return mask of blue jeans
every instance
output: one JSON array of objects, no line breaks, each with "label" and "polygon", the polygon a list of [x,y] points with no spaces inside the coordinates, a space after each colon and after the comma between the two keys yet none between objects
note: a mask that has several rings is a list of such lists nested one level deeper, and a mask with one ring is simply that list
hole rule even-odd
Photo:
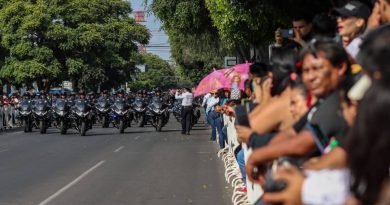
[{"label": "blue jeans", "polygon": [[219,138],[223,137],[222,130],[222,123],[220,115],[216,112],[214,111],[210,111],[208,114],[208,121],[211,126],[211,140],[216,140],[216,134],[218,131],[218,135],[221,137]]},{"label": "blue jeans", "polygon": [[242,148],[237,154],[237,162],[239,166],[240,171],[243,179],[244,184],[246,184],[246,177],[245,164],[245,160],[244,151]]},{"label": "blue jeans", "polygon": [[[227,125],[223,126],[222,131],[222,135],[220,135],[219,140],[220,147],[222,150],[225,146],[225,143],[227,143]],[[223,123],[221,124],[223,125]]]}]

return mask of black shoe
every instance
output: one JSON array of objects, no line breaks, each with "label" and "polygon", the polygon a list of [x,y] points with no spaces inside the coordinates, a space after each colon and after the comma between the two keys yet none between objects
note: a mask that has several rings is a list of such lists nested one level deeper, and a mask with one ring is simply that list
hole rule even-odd
[{"label": "black shoe", "polygon": [[182,134],[184,134],[182,135],[186,134],[183,130],[181,133]]},{"label": "black shoe", "polygon": [[216,139],[211,139],[211,137],[209,141],[216,141]]},{"label": "black shoe", "polygon": [[190,132],[187,132],[186,135],[190,135]]}]

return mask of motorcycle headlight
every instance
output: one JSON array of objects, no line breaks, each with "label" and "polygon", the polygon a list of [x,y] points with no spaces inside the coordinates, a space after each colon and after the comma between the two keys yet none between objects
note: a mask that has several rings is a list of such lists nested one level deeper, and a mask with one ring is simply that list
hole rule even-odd
[{"label": "motorcycle headlight", "polygon": [[99,112],[107,112],[108,110],[108,108],[98,108]]},{"label": "motorcycle headlight", "polygon": [[90,113],[88,112],[84,113],[79,111],[77,111],[76,114],[80,117],[85,117]]},{"label": "motorcycle headlight", "polygon": [[56,113],[60,116],[64,116],[65,112],[61,110],[57,110]]},{"label": "motorcycle headlight", "polygon": [[25,115],[26,116],[31,114],[31,111],[27,111],[24,110],[20,111],[21,116],[22,115]]},{"label": "motorcycle headlight", "polygon": [[43,112],[42,111],[38,111],[35,113],[39,116],[43,116],[47,114],[47,111]]},{"label": "motorcycle headlight", "polygon": [[141,112],[142,112],[146,109],[144,108],[142,108],[138,107],[137,106],[136,111]]}]

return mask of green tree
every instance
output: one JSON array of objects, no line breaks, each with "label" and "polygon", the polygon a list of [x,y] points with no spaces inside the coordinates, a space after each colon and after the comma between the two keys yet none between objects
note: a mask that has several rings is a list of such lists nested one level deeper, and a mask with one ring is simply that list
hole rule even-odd
[{"label": "green tree", "polygon": [[157,87],[162,89],[166,88],[175,87],[177,83],[177,77],[173,68],[165,61],[159,57],[153,54],[149,53],[143,53],[138,56],[137,63],[140,64],[144,64],[146,72],[138,72],[136,75],[136,80],[129,83],[131,90],[148,89],[152,89]]},{"label": "green tree", "polygon": [[29,1],[21,0],[0,0],[0,25],[2,29],[1,45],[10,52],[5,58],[4,63],[0,72],[0,76],[14,83],[30,82],[34,80],[48,79],[52,82],[60,82],[69,78],[80,88],[95,89],[99,84],[105,87],[117,86],[126,82],[135,70],[135,65],[132,59],[137,51],[137,44],[146,44],[150,38],[150,34],[144,26],[136,23],[129,15],[132,10],[129,2],[120,0],[54,0],[50,1],[40,0]]},{"label": "green tree", "polygon": [[202,0],[154,0],[151,4],[151,9],[156,16],[162,21],[164,30],[168,33],[172,48],[173,57],[184,70],[183,73],[187,73],[192,74],[191,69],[203,71],[200,66],[206,66],[215,63],[221,65],[223,57],[228,54],[238,56],[241,63],[254,57],[250,55],[250,49],[253,48],[262,52],[263,58],[268,52],[267,46],[273,40],[274,32],[277,27],[283,27],[287,28],[291,27],[291,20],[294,14],[308,11],[315,13],[328,10],[335,2],[346,1],[342,0],[312,1],[308,0]]},{"label": "green tree", "polygon": [[217,28],[213,25],[207,8],[206,8],[204,0],[153,0],[150,5],[150,9],[154,14],[162,23],[162,27],[168,34],[171,47],[172,56],[175,60],[181,75],[186,80],[188,80],[196,84],[201,78],[203,76],[211,71],[211,65],[216,64],[220,66],[223,64],[223,58],[231,52],[226,47],[220,39]]}]

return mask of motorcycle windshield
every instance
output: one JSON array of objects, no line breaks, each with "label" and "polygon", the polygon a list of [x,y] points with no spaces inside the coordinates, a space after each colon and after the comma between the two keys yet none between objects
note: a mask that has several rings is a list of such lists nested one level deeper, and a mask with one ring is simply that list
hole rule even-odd
[{"label": "motorcycle windshield", "polygon": [[125,108],[125,107],[124,103],[116,103],[115,106],[118,110],[124,110]]},{"label": "motorcycle windshield", "polygon": [[99,103],[97,103],[99,107],[103,108],[107,107],[107,100],[106,99],[102,99],[97,102]]},{"label": "motorcycle windshield", "polygon": [[66,105],[66,101],[61,99],[62,100],[57,100],[56,103],[56,108],[59,110],[64,110]]},{"label": "motorcycle windshield", "polygon": [[31,103],[29,101],[25,100],[26,101],[22,101],[20,105],[21,110],[29,110],[31,107]]},{"label": "motorcycle windshield", "polygon": [[86,108],[86,102],[83,100],[77,100],[75,104],[76,109],[81,112],[85,112]]},{"label": "motorcycle windshield", "polygon": [[45,110],[47,105],[45,100],[40,100],[36,102],[35,106],[37,110]]},{"label": "motorcycle windshield", "polygon": [[162,104],[161,101],[153,101],[153,103],[152,104],[155,109],[161,109],[162,108]]},{"label": "motorcycle windshield", "polygon": [[137,107],[143,107],[143,101],[142,100],[138,100],[136,99],[134,103],[136,106]]}]

